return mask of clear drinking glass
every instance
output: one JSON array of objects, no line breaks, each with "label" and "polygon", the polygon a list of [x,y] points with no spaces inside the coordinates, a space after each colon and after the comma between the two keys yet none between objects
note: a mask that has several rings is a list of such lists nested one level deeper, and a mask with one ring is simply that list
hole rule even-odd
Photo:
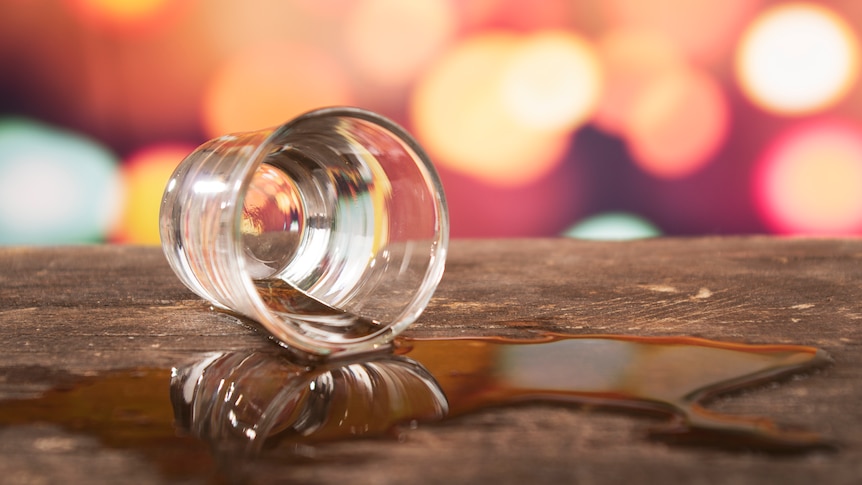
[{"label": "clear drinking glass", "polygon": [[166,186],[160,217],[161,243],[171,267],[187,287],[217,307],[255,320],[287,348],[314,356],[370,351],[384,345],[414,321],[424,309],[442,276],[448,242],[448,213],[441,183],[427,156],[411,136],[395,123],[371,112],[354,108],[328,108],[312,111],[276,128],[223,136],[203,144],[181,162]]}]

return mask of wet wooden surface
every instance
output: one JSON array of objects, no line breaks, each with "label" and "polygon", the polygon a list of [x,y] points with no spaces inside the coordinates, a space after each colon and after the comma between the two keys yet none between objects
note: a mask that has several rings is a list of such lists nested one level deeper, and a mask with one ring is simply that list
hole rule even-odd
[{"label": "wet wooden surface", "polygon": [[[443,281],[423,316],[405,334],[417,337],[480,335],[530,336],[533,332],[550,331],[574,334],[617,334],[651,336],[696,336],[732,342],[805,344],[821,348],[833,355],[835,365],[804,377],[715,399],[710,408],[731,414],[762,415],[817,430],[844,443],[838,452],[815,452],[791,457],[755,452],[672,446],[643,439],[646,428],[657,423],[654,418],[566,406],[534,405],[493,410],[410,431],[405,441],[378,439],[333,444],[328,449],[332,463],[302,463],[273,475],[265,465],[252,477],[261,483],[584,483],[861,483],[862,471],[862,240],[820,240],[753,238],[705,238],[606,243],[561,240],[453,241]],[[168,368],[210,351],[241,350],[273,345],[260,335],[215,311],[183,287],[167,266],[159,247],[96,246],[65,248],[0,248],[0,400],[30,398],[73,378],[135,367]],[[134,449],[113,446],[70,427],[38,423],[0,427],[0,483],[170,483]]]}]

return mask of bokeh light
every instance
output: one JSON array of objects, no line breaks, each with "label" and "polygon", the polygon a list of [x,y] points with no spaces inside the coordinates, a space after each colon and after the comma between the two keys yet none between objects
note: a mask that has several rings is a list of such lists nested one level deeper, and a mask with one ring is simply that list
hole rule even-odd
[{"label": "bokeh light", "polygon": [[409,83],[442,49],[450,40],[455,32],[456,21],[451,3],[434,0],[415,0],[407,2],[396,0],[363,0],[356,3],[350,11],[344,33],[347,52],[352,62],[363,76],[379,86],[396,87]]},{"label": "bokeh light", "polygon": [[[106,147],[111,161],[100,176],[84,177],[67,171],[81,163],[65,153],[47,158],[39,147],[17,150],[14,162],[3,162],[1,212],[29,230],[16,230],[15,241],[155,243],[155,201],[173,164],[193,147],[224,134],[275,127],[309,110],[332,105],[352,105],[382,114],[415,136],[441,174],[450,206],[452,237],[559,236],[591,215],[645,215],[667,235],[779,233],[786,234],[855,234],[856,193],[853,134],[862,121],[858,31],[862,26],[862,5],[848,0],[544,0],[536,3],[517,0],[294,0],[176,0],[0,0],[0,72],[0,119],[39,120],[36,131],[55,141],[57,133]],[[54,203],[61,198],[98,197],[113,190],[110,202],[91,207],[90,221],[76,225],[88,235],[74,235],[53,219],[83,206]],[[776,149],[836,125],[844,125],[832,151]],[[24,186],[56,184],[45,200],[28,202],[32,217],[18,209]],[[43,165],[20,162],[28,151]],[[120,166],[109,153],[122,155]]]},{"label": "bokeh light", "polygon": [[[531,183],[549,172],[560,163],[572,128],[587,116],[598,94],[596,65],[581,40],[568,35],[546,34],[540,37],[493,33],[473,37],[456,46],[442,57],[425,76],[414,92],[411,108],[411,119],[417,135],[437,163],[487,182],[502,185],[521,185]],[[536,58],[522,57],[525,52],[541,52]],[[546,96],[549,89],[557,96]],[[580,92],[568,93],[581,88],[587,88]],[[548,115],[542,120],[541,112]]]},{"label": "bokeh light", "polygon": [[856,124],[835,120],[811,122],[793,129],[776,140],[759,161],[754,182],[755,197],[762,216],[771,229],[780,233],[798,234],[841,235],[862,234],[862,128]]},{"label": "bokeh light", "polygon": [[726,138],[729,122],[729,110],[726,99],[718,83],[706,73],[689,67],[671,70],[656,78],[645,88],[645,92],[633,107],[625,132],[636,164],[649,173],[657,177],[673,179],[687,176],[695,172],[708,163]]},{"label": "bokeh light", "polygon": [[549,31],[525,38],[511,55],[503,72],[501,81],[502,97],[501,101],[512,117],[533,128],[550,132],[570,130],[584,122],[593,112],[598,101],[601,88],[601,69],[592,46],[579,36],[559,31]]},{"label": "bokeh light", "polygon": [[523,0],[472,0],[452,2],[457,5],[459,16],[467,32],[504,30],[525,33],[547,29],[554,30],[570,28],[577,9],[576,2],[569,0],[544,0],[540,2],[532,2],[526,9]]},{"label": "bokeh light", "polygon": [[85,21],[91,23],[99,28],[106,28],[118,32],[139,31],[156,27],[171,13],[187,4],[190,0],[65,0],[71,9]]},{"label": "bokeh light", "polygon": [[337,18],[346,12],[355,4],[355,0],[292,0],[292,3],[304,11],[313,15],[312,20],[316,17],[328,18]]},{"label": "bokeh light", "polygon": [[100,145],[79,135],[23,119],[0,119],[0,244],[60,244],[94,242],[101,241],[116,221],[122,200],[122,187],[113,155]]},{"label": "bokeh light", "polygon": [[602,0],[601,5],[609,18],[620,28],[628,30],[647,30],[665,35],[675,45],[684,51],[687,57],[700,62],[714,62],[722,57],[730,48],[733,38],[743,26],[746,18],[759,7],[760,0],[655,0],[651,1],[639,0]]},{"label": "bokeh light", "polygon": [[647,94],[647,89],[660,76],[683,65],[683,58],[677,47],[665,36],[651,31],[621,29],[612,31],[602,36],[597,46],[605,71],[604,89],[593,121],[601,128],[610,133],[623,134],[636,104]]},{"label": "bokeh light", "polygon": [[124,181],[125,195],[121,220],[112,235],[112,239],[118,242],[146,244],[159,244],[159,213],[164,190],[173,171],[182,159],[194,150],[195,146],[180,144],[160,144],[139,150],[124,161],[121,172]]},{"label": "bokeh light", "polygon": [[581,239],[612,241],[639,239],[660,236],[661,232],[655,225],[642,217],[633,214],[622,212],[610,212],[592,216],[581,221],[565,231],[564,236]]},{"label": "bokeh light", "polygon": [[351,105],[353,101],[345,72],[326,52],[306,45],[268,43],[250,48],[229,59],[214,75],[206,89],[203,102],[203,123],[207,134],[212,137],[233,133],[277,126],[304,112],[320,107],[334,105]]},{"label": "bokeh light", "polygon": [[811,3],[797,3],[777,6],[761,14],[750,26],[739,43],[736,59],[736,74],[742,90],[754,103],[769,111],[787,114],[807,113],[826,107],[843,97],[854,84],[858,74],[858,40],[848,25],[835,13],[819,5]]}]

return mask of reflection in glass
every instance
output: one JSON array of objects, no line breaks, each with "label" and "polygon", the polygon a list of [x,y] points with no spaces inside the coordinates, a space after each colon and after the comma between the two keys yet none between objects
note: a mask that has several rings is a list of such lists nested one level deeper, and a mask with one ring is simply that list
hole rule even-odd
[{"label": "reflection in glass", "polygon": [[296,364],[278,354],[257,351],[249,353],[227,353],[210,355],[196,364],[173,372],[171,391],[176,417],[180,425],[198,436],[220,445],[239,446],[256,452],[267,442],[295,442],[310,443],[384,434],[399,424],[415,420],[432,421],[441,419],[449,413],[447,400],[434,378],[424,367],[406,357],[386,354],[378,355],[362,361],[338,363],[311,368]]},{"label": "reflection in glass", "polygon": [[655,338],[612,336],[569,336],[546,334],[531,340],[511,340],[500,338],[398,339],[394,354],[381,353],[313,366],[294,363],[283,353],[260,351],[210,354],[193,365],[174,370],[171,387],[176,416],[181,426],[223,450],[260,451],[264,446],[301,445],[383,435],[402,424],[435,421],[495,406],[528,402],[568,402],[643,411],[671,417],[669,424],[650,431],[653,437],[674,442],[690,442],[729,447],[750,447],[779,451],[794,451],[831,446],[820,434],[801,429],[781,427],[767,418],[722,415],[703,408],[704,402],[719,393],[770,380],[831,362],[827,354],[815,348],[789,345],[746,345],[691,338]]}]

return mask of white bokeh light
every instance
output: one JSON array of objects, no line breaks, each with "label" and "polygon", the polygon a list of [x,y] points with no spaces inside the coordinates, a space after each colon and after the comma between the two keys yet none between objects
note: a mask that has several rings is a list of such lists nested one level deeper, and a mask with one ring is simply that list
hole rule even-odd
[{"label": "white bokeh light", "polygon": [[742,37],[737,51],[736,72],[741,88],[754,103],[769,111],[785,114],[798,114],[807,113],[829,106],[843,96],[855,82],[858,69],[858,54],[855,35],[839,16],[823,7],[814,4],[798,3],[779,6],[767,11],[753,22]]}]

